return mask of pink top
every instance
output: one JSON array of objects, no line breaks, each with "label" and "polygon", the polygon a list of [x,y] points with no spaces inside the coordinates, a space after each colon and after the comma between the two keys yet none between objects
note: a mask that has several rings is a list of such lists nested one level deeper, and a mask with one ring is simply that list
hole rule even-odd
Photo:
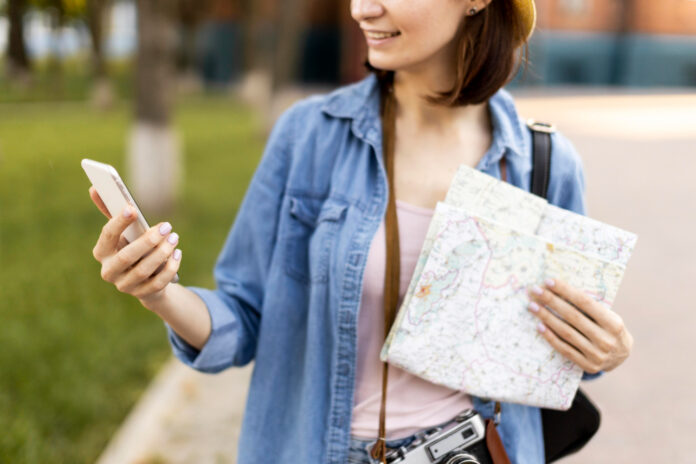
[{"label": "pink top", "polygon": [[[379,357],[384,337],[383,291],[386,253],[384,235],[384,222],[381,223],[369,250],[363,282],[363,290],[358,322],[356,386],[351,428],[351,435],[363,438],[376,438],[378,434],[378,420],[380,407],[382,364]],[[457,415],[461,410],[473,407],[470,397],[464,393],[431,383],[391,365],[389,371],[386,416],[387,439],[405,438],[419,430],[445,422]],[[396,200],[401,258],[400,277],[399,306],[403,299],[413,274],[430,221],[434,211]]]}]

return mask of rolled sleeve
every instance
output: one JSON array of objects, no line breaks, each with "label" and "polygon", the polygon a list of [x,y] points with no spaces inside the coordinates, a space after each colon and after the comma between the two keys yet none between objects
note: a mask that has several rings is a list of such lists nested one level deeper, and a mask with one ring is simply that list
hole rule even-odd
[{"label": "rolled sleeve", "polygon": [[210,335],[201,350],[197,350],[182,338],[165,322],[168,338],[174,355],[185,364],[199,371],[211,373],[218,372],[228,367],[244,365],[254,359],[264,297],[267,287],[271,262],[276,243],[278,219],[287,179],[289,148],[292,137],[291,131],[293,107],[282,115],[273,127],[260,162],[251,181],[215,266],[214,274],[217,288],[213,290],[195,287],[187,287],[202,299],[208,311],[212,327]]},{"label": "rolled sleeve", "polygon": [[253,354],[244,349],[249,343],[245,338],[255,333],[252,320],[248,320],[248,325],[246,327],[243,321],[249,317],[238,308],[231,308],[234,302],[226,303],[219,291],[193,287],[187,287],[203,300],[209,313],[212,325],[211,335],[201,350],[194,348],[176,333],[169,325],[165,323],[173,353],[181,362],[201,372],[216,373],[232,365],[243,365],[247,363],[253,358]]},{"label": "rolled sleeve", "polygon": [[[582,160],[571,142],[562,133],[556,132],[552,136],[552,146],[551,169],[548,193],[549,202],[557,206],[583,215],[587,215],[585,195],[585,178]],[[583,372],[582,380],[590,380],[595,379],[603,375],[604,371],[592,374]]]}]

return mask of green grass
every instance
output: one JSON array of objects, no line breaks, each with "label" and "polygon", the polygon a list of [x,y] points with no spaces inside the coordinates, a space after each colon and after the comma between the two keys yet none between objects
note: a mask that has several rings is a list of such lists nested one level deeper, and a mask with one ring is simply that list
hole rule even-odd
[{"label": "green grass", "polygon": [[[0,102],[48,102],[89,100],[93,86],[93,81],[88,57],[73,57],[56,64],[46,60],[32,62],[32,71],[28,79],[10,80],[5,77],[4,60],[0,60]],[[130,60],[112,61],[107,63],[107,72],[116,98],[123,99],[129,98],[133,92],[133,83],[132,64]]]},{"label": "green grass", "polygon": [[[80,158],[89,157],[111,163],[123,172],[125,142],[131,119],[131,108],[123,103],[107,114],[94,111],[85,103],[0,103],[0,325],[0,462],[25,463],[93,462],[170,352],[161,320],[140,306],[134,298],[120,293],[99,278],[99,265],[90,254],[104,221],[86,194],[89,184],[79,164]],[[229,100],[198,97],[178,104],[175,121],[185,145],[185,184],[178,206],[172,217],[162,218],[146,214],[151,224],[164,219],[170,220],[181,237],[180,246],[184,253],[180,274],[184,285],[213,286],[211,270],[265,142],[251,111]]]}]

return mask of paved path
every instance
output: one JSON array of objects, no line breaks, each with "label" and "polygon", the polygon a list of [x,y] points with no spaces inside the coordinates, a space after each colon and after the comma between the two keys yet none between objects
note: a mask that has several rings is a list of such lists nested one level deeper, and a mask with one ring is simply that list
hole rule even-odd
[{"label": "paved path", "polygon": [[[622,316],[635,338],[634,354],[622,367],[598,380],[583,385],[603,411],[603,424],[598,435],[582,452],[564,461],[568,464],[654,462],[677,464],[695,462],[688,444],[696,432],[696,373],[692,371],[696,322],[692,292],[694,286],[696,254],[693,238],[696,220],[696,94],[687,95],[639,96],[524,97],[517,101],[522,115],[553,122],[574,142],[585,163],[589,212],[592,216],[639,234],[639,241],[614,307]],[[230,370],[216,377],[195,373],[174,362],[167,365],[98,463],[226,463],[235,461],[235,447],[251,368]]]}]

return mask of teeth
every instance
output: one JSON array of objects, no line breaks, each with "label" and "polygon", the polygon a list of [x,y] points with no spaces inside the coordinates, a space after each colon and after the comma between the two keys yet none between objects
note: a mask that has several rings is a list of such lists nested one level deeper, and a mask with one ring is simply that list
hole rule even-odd
[{"label": "teeth", "polygon": [[367,38],[368,37],[374,39],[382,39],[395,36],[399,34],[398,32],[391,33],[377,32],[372,32],[366,31]]}]

